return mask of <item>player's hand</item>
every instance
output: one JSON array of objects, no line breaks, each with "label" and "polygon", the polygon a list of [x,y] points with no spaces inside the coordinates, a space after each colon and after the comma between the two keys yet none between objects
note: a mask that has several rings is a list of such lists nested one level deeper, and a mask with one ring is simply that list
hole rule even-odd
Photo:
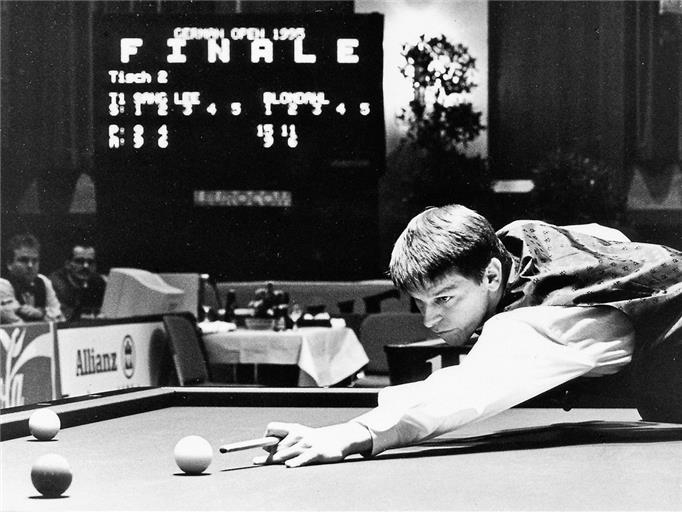
[{"label": "player's hand", "polygon": [[253,460],[254,464],[284,464],[288,467],[297,467],[312,464],[338,462],[351,454],[371,450],[371,437],[368,430],[360,424],[352,422],[325,427],[313,428],[298,424],[274,422],[267,426],[265,436],[274,436],[282,439],[277,445],[265,448],[269,455],[257,457]]}]

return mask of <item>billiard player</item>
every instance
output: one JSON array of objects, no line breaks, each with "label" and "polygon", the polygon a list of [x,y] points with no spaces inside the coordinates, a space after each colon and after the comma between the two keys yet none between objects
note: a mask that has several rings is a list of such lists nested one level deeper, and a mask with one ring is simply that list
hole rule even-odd
[{"label": "billiard player", "polygon": [[269,423],[264,434],[282,439],[277,445],[265,448],[269,453],[253,460],[257,464],[285,463],[289,467],[338,461],[353,453],[375,455],[387,449],[414,444],[450,432],[468,423],[484,419],[578,377],[599,377],[615,374],[630,366],[637,408],[643,420],[682,423],[682,252],[663,246],[631,242],[619,232],[596,225],[560,227],[537,221],[515,221],[496,233],[486,218],[460,204],[428,209],[411,220],[394,245],[389,270],[395,285],[413,297],[423,315],[424,325],[449,344],[461,345],[480,332],[473,348],[460,365],[440,369],[423,381],[384,388],[380,393],[377,407],[345,423],[315,428],[280,422]]}]

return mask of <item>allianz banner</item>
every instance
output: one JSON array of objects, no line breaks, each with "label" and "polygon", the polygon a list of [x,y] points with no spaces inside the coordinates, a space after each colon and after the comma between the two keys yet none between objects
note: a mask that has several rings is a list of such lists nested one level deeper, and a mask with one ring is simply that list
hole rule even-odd
[{"label": "allianz banner", "polygon": [[159,376],[162,371],[164,342],[162,321],[147,321],[136,323],[114,323],[107,325],[80,327],[59,326],[57,338],[59,367],[62,397],[81,395],[133,387],[155,386],[159,384]]},{"label": "allianz banner", "polygon": [[32,323],[0,326],[0,408],[13,407],[55,399],[57,395],[56,385],[56,373],[54,353],[55,347],[54,323]]}]

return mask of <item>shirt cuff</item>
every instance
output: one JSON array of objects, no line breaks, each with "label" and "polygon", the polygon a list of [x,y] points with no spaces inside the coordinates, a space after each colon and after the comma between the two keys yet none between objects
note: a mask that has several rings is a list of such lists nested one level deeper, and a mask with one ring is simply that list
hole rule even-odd
[{"label": "shirt cuff", "polygon": [[396,447],[399,442],[399,437],[396,429],[390,427],[395,427],[395,421],[387,421],[386,414],[378,409],[374,409],[356,418],[352,421],[361,425],[369,431],[371,437],[372,445],[371,451],[360,454],[365,457],[374,456],[390,448]]}]

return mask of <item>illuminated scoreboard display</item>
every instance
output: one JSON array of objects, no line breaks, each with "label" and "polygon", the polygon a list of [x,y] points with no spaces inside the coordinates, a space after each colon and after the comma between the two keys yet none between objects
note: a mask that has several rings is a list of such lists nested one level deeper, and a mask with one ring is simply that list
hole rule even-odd
[{"label": "illuminated scoreboard display", "polygon": [[264,277],[322,279],[375,277],[377,270],[377,181],[384,169],[385,141],[382,93],[383,19],[378,13],[335,16],[193,15],[116,15],[99,18],[95,31],[94,86],[97,200],[103,258],[113,266],[138,266],[161,271],[201,270],[236,279]]}]

